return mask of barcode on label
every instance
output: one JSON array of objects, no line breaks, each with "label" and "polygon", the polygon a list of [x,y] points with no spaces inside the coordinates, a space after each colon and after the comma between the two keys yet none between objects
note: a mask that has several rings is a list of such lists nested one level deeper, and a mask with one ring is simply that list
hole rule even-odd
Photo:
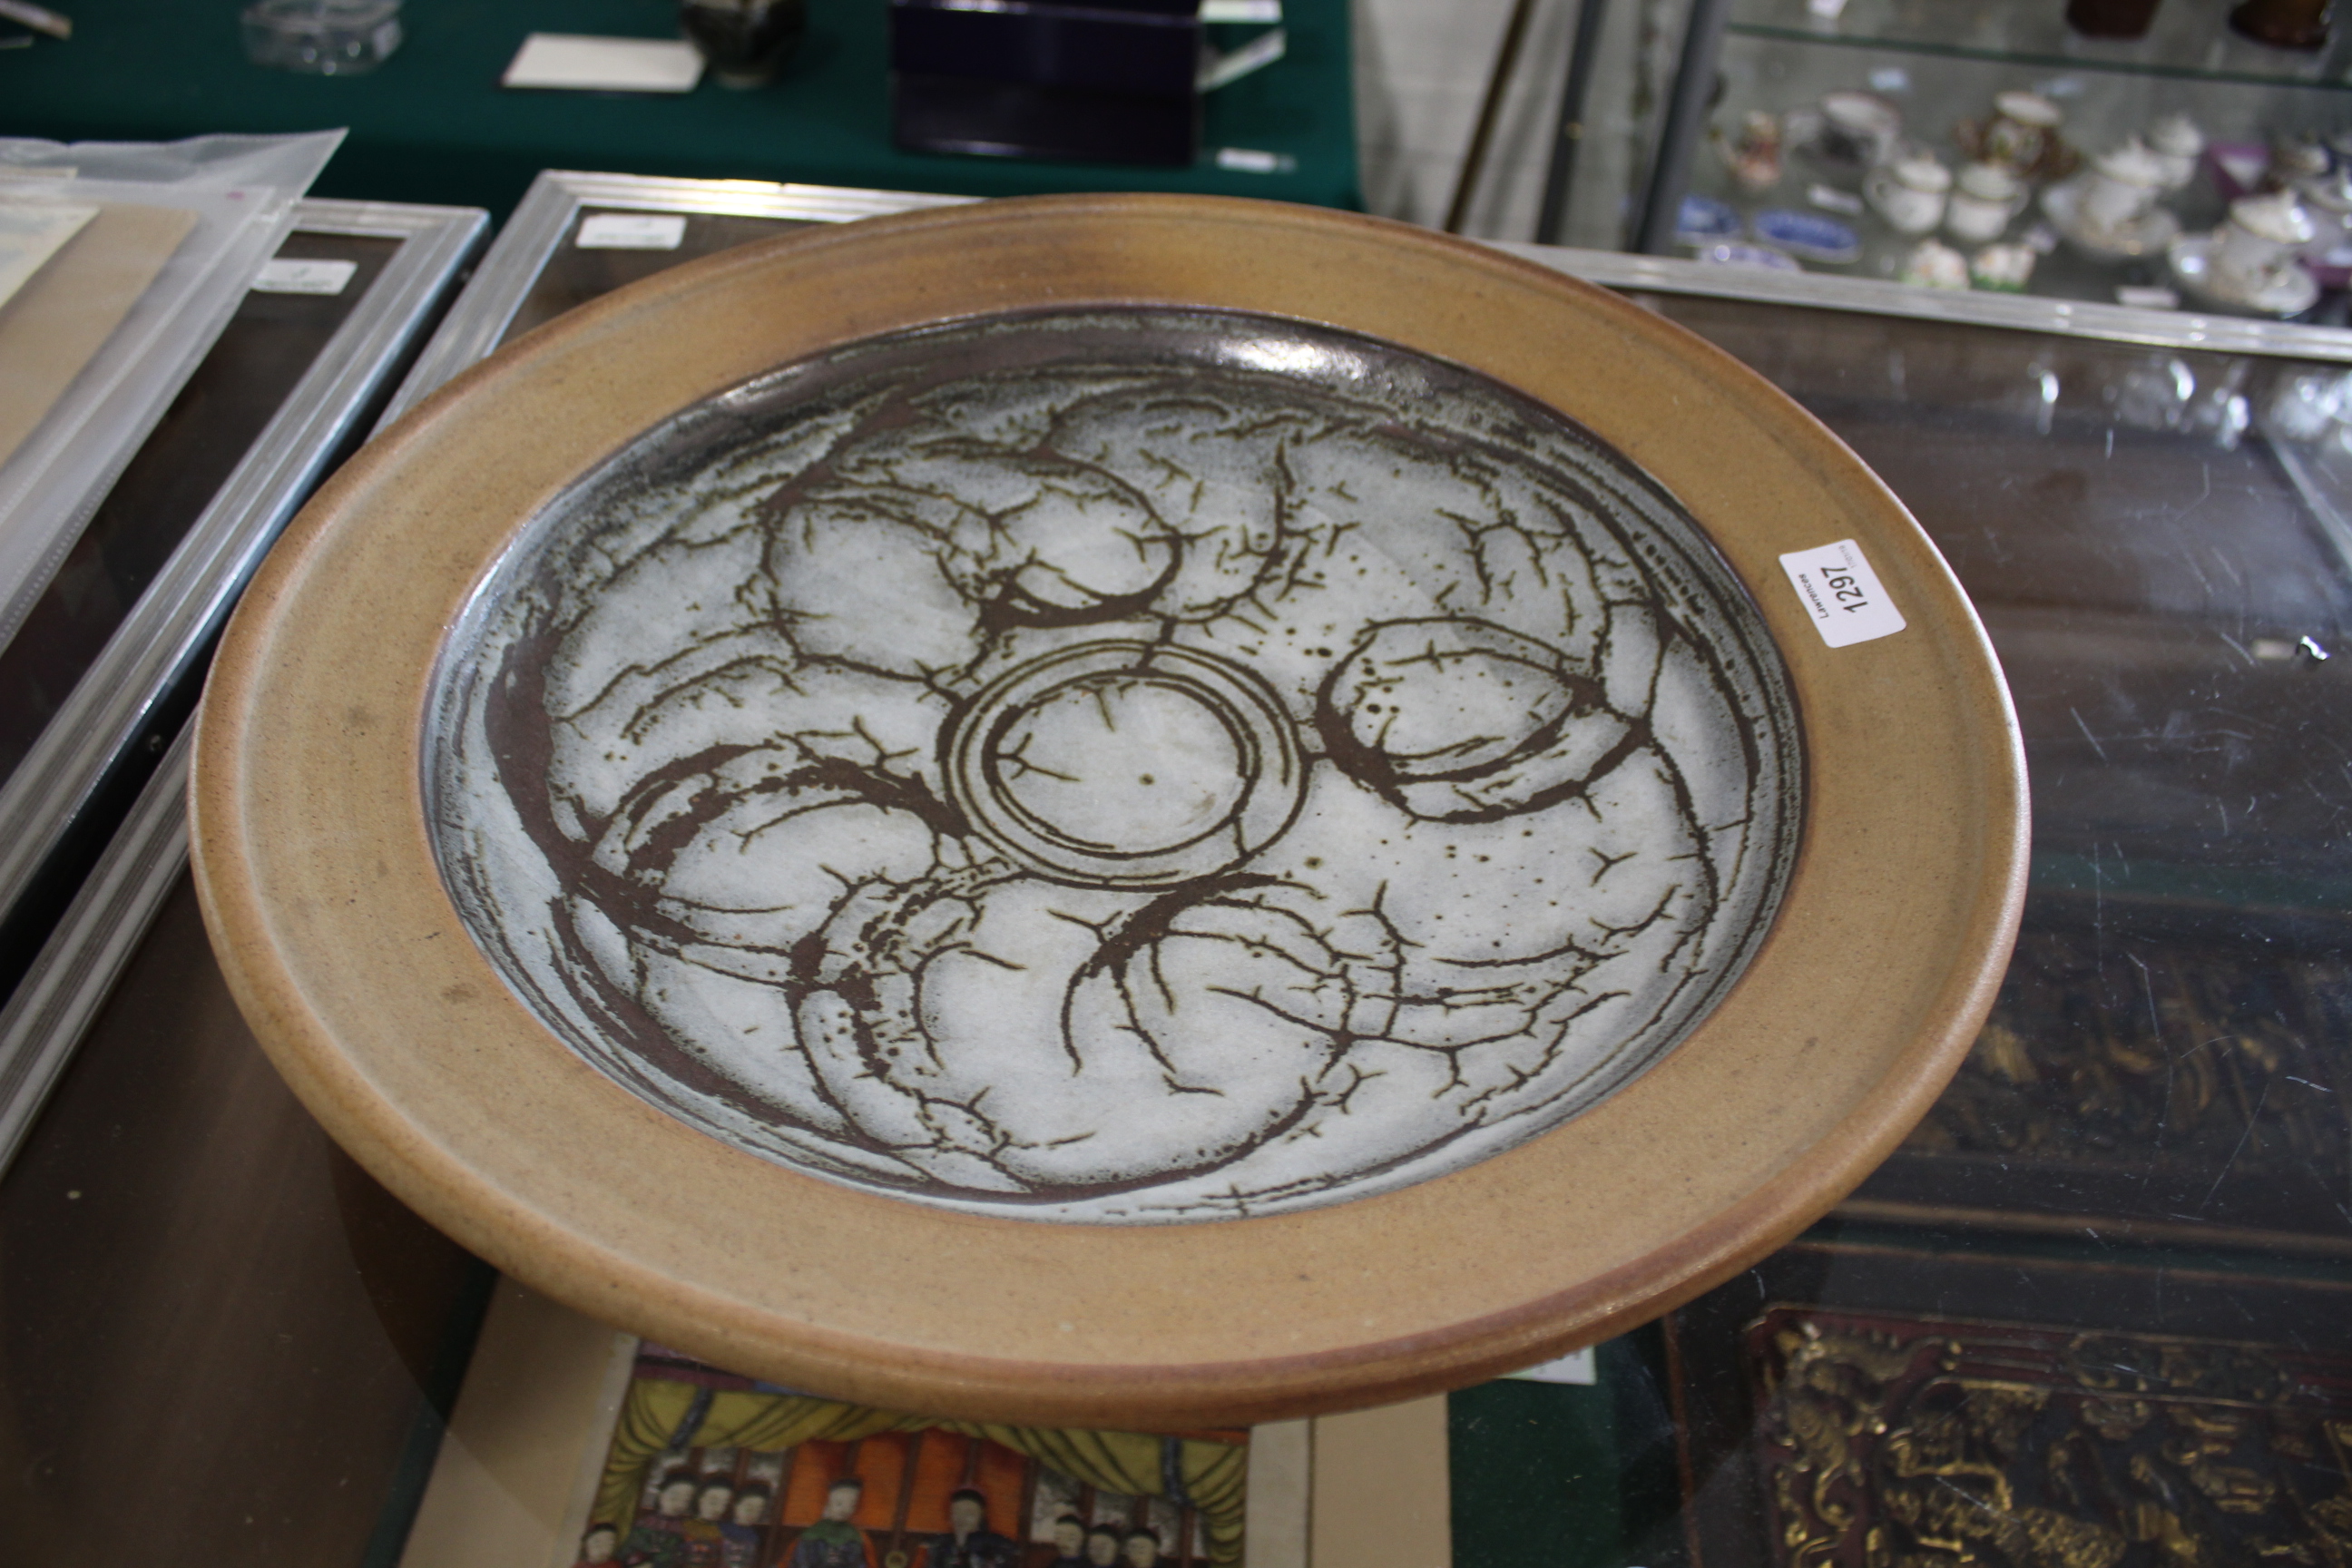
[{"label": "barcode on label", "polygon": [[1822,639],[1830,647],[1841,647],[1888,636],[1905,629],[1906,623],[1855,542],[1849,539],[1808,550],[1782,554],[1779,561]]},{"label": "barcode on label", "polygon": [[686,218],[677,215],[642,215],[596,214],[583,220],[574,243],[580,248],[669,250],[677,248],[685,237]]}]

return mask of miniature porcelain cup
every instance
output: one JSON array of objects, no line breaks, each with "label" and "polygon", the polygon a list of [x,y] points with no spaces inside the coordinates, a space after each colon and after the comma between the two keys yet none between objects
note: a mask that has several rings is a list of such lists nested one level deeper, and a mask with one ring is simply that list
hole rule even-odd
[{"label": "miniature porcelain cup", "polygon": [[1901,114],[1892,104],[1872,93],[1856,90],[1839,90],[1825,94],[1819,104],[1822,119],[1822,151],[1835,158],[1871,166],[1882,160],[1893,147],[1901,129]]},{"label": "miniature porcelain cup", "polygon": [[2147,143],[2164,167],[2160,185],[2165,192],[2176,192],[2187,186],[2195,176],[2198,160],[2207,145],[2202,131],[2187,115],[2176,113],[2158,120],[2147,130]]},{"label": "miniature porcelain cup", "polygon": [[2241,198],[2231,205],[2229,220],[2219,232],[2220,242],[2214,262],[2215,273],[2227,285],[2239,288],[2259,287],[2275,278],[2291,262],[2292,253],[2314,238],[2315,226],[2289,192]]},{"label": "miniature porcelain cup", "polygon": [[2025,192],[2017,175],[2001,165],[1979,162],[1971,163],[1961,171],[1945,210],[1944,226],[1955,237],[1972,243],[1983,243],[1998,237],[2022,205]]},{"label": "miniature porcelain cup", "polygon": [[2339,254],[2352,238],[2352,168],[2339,166],[2326,175],[2299,181],[2294,190],[2314,227],[2313,237],[2298,248],[2306,260],[2322,265],[2342,265],[2340,261],[2330,263],[2327,258]]},{"label": "miniature porcelain cup", "polygon": [[1983,133],[1981,153],[1985,160],[2021,171],[2037,165],[2053,142],[2063,115],[2056,103],[2040,94],[2013,89],[1995,95],[1995,114]]},{"label": "miniature porcelain cup", "polygon": [[1906,235],[1923,235],[1933,230],[1942,219],[1953,176],[1929,153],[1916,152],[1879,166],[1864,181],[1864,195],[1893,228]]},{"label": "miniature porcelain cup", "polygon": [[2326,145],[2307,137],[2298,137],[2276,142],[2272,149],[2270,170],[2272,177],[2283,183],[2290,184],[2326,174],[2335,162]]},{"label": "miniature porcelain cup", "polygon": [[2094,230],[2112,232],[2128,226],[2151,210],[2161,194],[2165,169],[2158,157],[2135,138],[2098,158],[2083,189],[2079,211],[2085,225]]}]

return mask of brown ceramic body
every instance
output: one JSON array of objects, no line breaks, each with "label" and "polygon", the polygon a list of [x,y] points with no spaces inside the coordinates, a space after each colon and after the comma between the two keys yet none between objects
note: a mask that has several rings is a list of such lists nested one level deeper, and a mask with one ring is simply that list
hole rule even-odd
[{"label": "brown ceramic body", "polygon": [[[1976,618],[1942,561],[1889,492],[1823,427],[1730,358],[1633,305],[1532,265],[1380,220],[1245,202],[1084,195],[997,203],[809,231],[684,267],[567,315],[459,378],[346,467],[289,531],[239,608],[205,695],[193,798],[197,885],[232,987],[278,1067],[327,1128],[409,1204],[499,1266],[584,1310],[741,1371],[853,1399],[944,1414],[1122,1426],[1249,1421],[1385,1401],[1474,1381],[1637,1324],[1776,1247],[1832,1205],[1889,1152],[1945,1085],[1987,1010],[2015,932],[2027,843],[2021,752],[2004,686]],[[422,809],[423,718],[435,650],[478,582],[524,519],[621,444],[684,406],[772,367],[880,331],[1035,307],[1141,303],[1239,309],[1360,331],[1483,372],[1575,417],[1644,468],[1691,510],[1755,597],[1786,658],[1808,748],[1803,847],[1775,925],[1726,1001],[1667,1058],[1596,1108],[1505,1153],[1404,1190],[1277,1216],[1144,1226],[1057,1225],[946,1212],[799,1174],[692,1130],[611,1082],[543,1029],[467,936],[436,874]],[[1775,561],[1780,552],[1856,538],[1909,623],[1901,634],[1841,649],[1823,646]]]}]

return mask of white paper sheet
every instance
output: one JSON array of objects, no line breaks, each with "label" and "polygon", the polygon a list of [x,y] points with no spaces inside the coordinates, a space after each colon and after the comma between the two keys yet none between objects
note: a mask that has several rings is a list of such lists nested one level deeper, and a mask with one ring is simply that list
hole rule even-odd
[{"label": "white paper sheet", "polygon": [[687,41],[540,33],[529,35],[501,79],[506,88],[660,92],[691,91],[704,68],[701,55]]},{"label": "white paper sheet", "polygon": [[89,205],[0,200],[0,304],[5,304],[44,264],[96,215],[98,208]]}]

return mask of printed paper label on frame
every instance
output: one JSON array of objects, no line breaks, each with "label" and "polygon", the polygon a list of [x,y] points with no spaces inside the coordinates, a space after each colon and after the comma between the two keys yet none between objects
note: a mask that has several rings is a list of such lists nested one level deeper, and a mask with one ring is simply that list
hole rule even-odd
[{"label": "printed paper label on frame", "polygon": [[357,271],[357,263],[349,260],[329,259],[298,259],[279,258],[264,263],[251,286],[254,291],[268,293],[331,296],[341,295]]},{"label": "printed paper label on frame", "polygon": [[578,248],[674,250],[682,243],[686,228],[686,217],[677,215],[642,215],[596,214],[583,220],[574,241]]}]

